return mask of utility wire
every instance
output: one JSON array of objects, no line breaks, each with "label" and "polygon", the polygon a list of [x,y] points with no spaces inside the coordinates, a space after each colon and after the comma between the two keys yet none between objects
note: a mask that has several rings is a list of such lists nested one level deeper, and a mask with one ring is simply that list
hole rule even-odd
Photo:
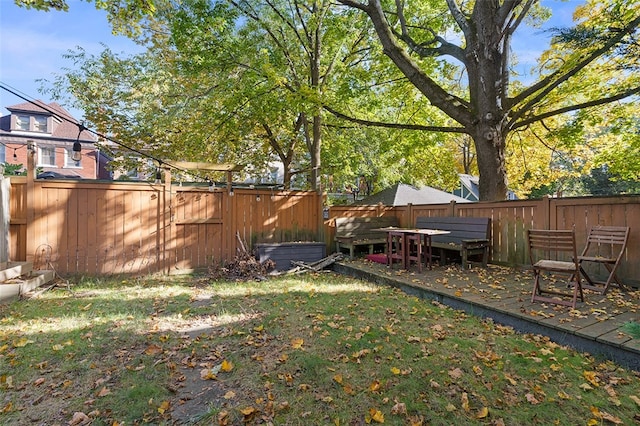
[{"label": "utility wire", "polygon": [[170,164],[152,155],[129,146],[121,142],[86,127],[71,116],[63,116],[48,107],[44,102],[39,103],[31,99],[26,95],[6,84],[0,81],[0,88],[14,95],[35,106],[44,110],[57,118],[78,126],[80,134],[84,130],[85,130],[100,138],[107,140],[119,146],[137,154],[157,162],[159,168],[164,166],[192,176],[201,179],[207,179],[188,170],[185,170]]}]

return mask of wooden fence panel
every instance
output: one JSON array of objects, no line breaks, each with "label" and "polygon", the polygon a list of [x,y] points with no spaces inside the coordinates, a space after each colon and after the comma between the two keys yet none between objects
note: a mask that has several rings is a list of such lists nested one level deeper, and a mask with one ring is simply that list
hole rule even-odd
[{"label": "wooden fence panel", "polygon": [[316,192],[236,190],[234,197],[220,187],[211,193],[207,187],[185,187],[144,183],[67,181],[45,181],[11,177],[10,259],[20,261],[42,259],[62,274],[117,274],[188,271],[206,267],[215,261],[231,260],[237,253],[237,232],[245,241],[250,251],[252,243],[261,238],[279,242],[288,241],[317,241],[321,233],[321,198]]},{"label": "wooden fence panel", "polygon": [[[331,218],[344,217],[370,216],[381,211],[386,215],[394,215],[404,219],[400,226],[413,226],[416,216],[447,216],[490,217],[492,221],[492,240],[491,263],[513,266],[528,266],[529,262],[526,235],[526,231],[531,228],[548,229],[575,229],[579,251],[584,246],[589,228],[599,225],[629,226],[631,229],[628,246],[618,273],[621,279],[635,286],[640,286],[640,196],[623,196],[621,197],[587,197],[554,199],[546,197],[542,199],[506,201],[489,203],[461,203],[450,206],[440,205],[414,205],[393,207],[375,206],[348,206],[332,207],[329,214]],[[602,276],[606,271],[595,271]],[[331,221],[326,221],[329,228]]]}]

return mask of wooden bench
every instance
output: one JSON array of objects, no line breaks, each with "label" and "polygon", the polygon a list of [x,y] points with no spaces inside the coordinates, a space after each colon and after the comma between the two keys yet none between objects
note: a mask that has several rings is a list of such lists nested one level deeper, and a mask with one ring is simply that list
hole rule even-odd
[{"label": "wooden bench", "polygon": [[491,218],[459,217],[417,217],[416,222],[416,228],[445,230],[450,232],[449,234],[439,235],[434,235],[431,240],[432,248],[439,250],[440,254],[441,263],[447,263],[449,259],[447,253],[456,252],[461,256],[463,269],[471,265],[470,256],[477,255],[482,255],[482,259],[481,263],[485,268],[488,262],[491,236]]},{"label": "wooden bench", "polygon": [[335,219],[336,227],[336,233],[335,238],[336,246],[336,250],[339,254],[342,249],[348,249],[350,258],[353,258],[357,247],[367,247],[369,254],[374,253],[374,247],[379,246],[386,247],[386,233],[378,231],[375,229],[390,227],[398,227],[398,219],[395,217],[340,217]]}]

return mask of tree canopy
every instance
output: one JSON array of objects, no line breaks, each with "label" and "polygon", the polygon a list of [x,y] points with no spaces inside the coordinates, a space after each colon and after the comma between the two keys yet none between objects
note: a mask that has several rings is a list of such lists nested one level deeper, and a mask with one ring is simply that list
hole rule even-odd
[{"label": "tree canopy", "polygon": [[[321,175],[336,175],[343,180],[361,176],[384,185],[394,179],[430,183],[443,188],[453,185],[455,171],[478,170],[482,200],[504,199],[509,185],[529,194],[541,185],[604,167],[617,179],[637,179],[639,164],[624,155],[638,155],[637,95],[640,91],[637,2],[589,0],[575,11],[575,26],[555,29],[551,46],[540,58],[535,76],[519,76],[514,68],[517,52],[511,52],[511,42],[522,25],[537,25],[550,15],[537,0],[425,1],[338,0],[342,7],[327,2],[290,0],[212,2],[195,0],[178,3],[161,0],[95,0],[96,7],[108,9],[114,30],[124,32],[150,48],[145,54],[130,58],[118,58],[106,49],[101,58],[88,58],[80,52],[71,55],[78,68],[61,78],[57,89],[70,88],[92,121],[164,155],[241,159],[261,169],[274,160],[282,162],[290,175],[306,171],[311,188],[319,185]],[[62,0],[17,0],[28,7],[65,9],[69,6]]]}]

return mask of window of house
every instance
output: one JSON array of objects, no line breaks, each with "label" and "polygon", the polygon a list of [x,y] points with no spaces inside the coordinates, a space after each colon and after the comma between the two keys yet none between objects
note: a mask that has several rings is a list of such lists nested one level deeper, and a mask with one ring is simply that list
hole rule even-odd
[{"label": "window of house", "polygon": [[46,133],[47,131],[47,119],[46,117],[36,116],[35,119],[34,126],[34,131],[39,132]]},{"label": "window of house", "polygon": [[22,130],[26,131],[30,130],[30,117],[25,115],[18,115],[16,118],[16,127],[18,130]]},{"label": "window of house", "polygon": [[55,149],[54,147],[48,147],[38,147],[38,166],[56,166]]},{"label": "window of house", "polygon": [[73,151],[71,147],[66,149],[65,150],[65,162],[64,167],[69,168],[80,168],[81,166],[81,160],[75,162],[72,158]]}]

